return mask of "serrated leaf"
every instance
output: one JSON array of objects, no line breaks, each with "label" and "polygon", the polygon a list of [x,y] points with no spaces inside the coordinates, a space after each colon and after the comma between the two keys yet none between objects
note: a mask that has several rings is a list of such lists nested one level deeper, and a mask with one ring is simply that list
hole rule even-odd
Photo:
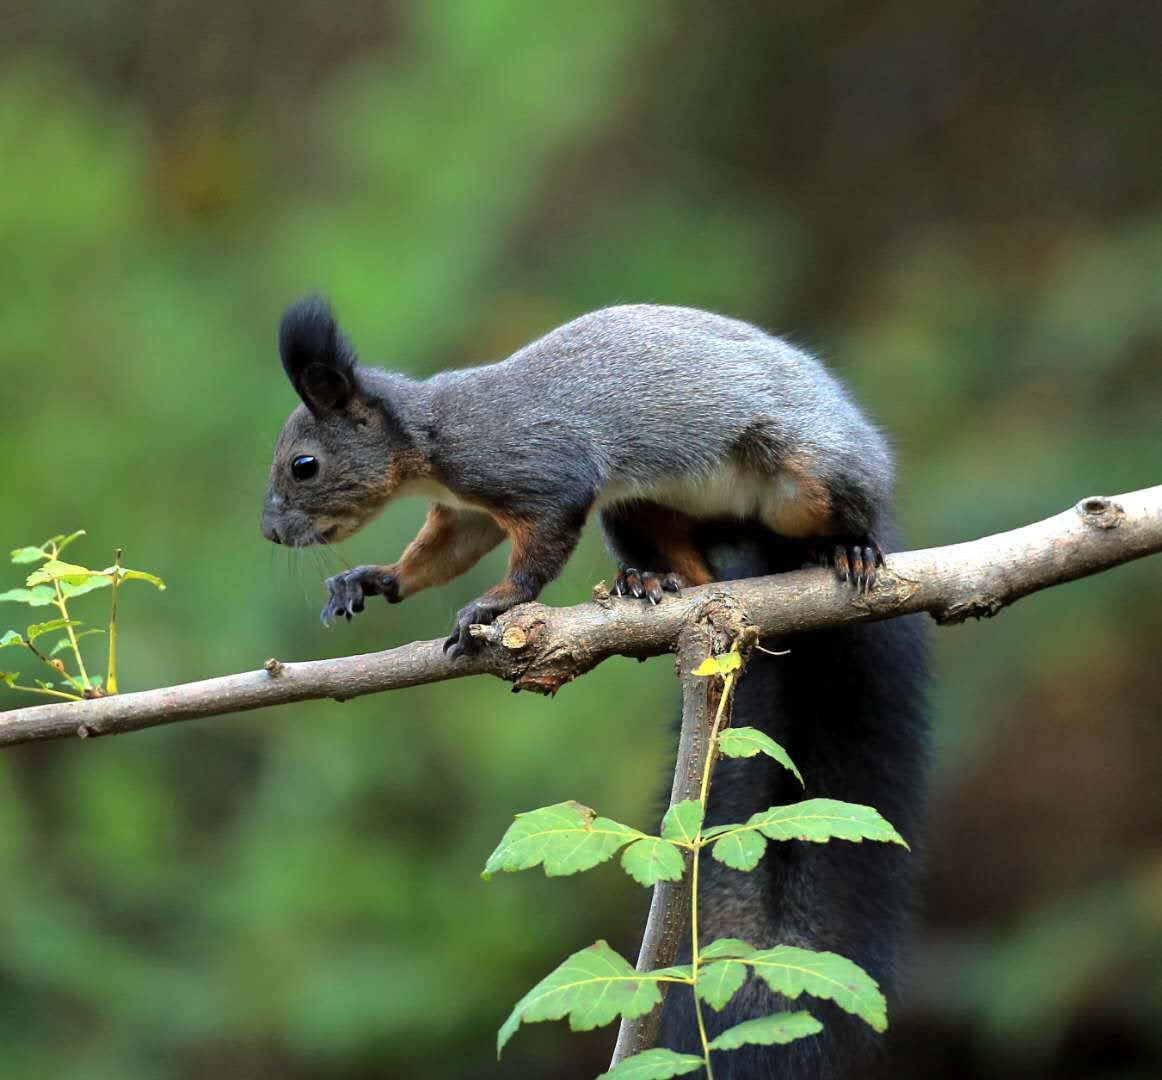
[{"label": "serrated leaf", "polygon": [[19,633],[9,630],[0,639],[0,648],[25,645],[24,640]]},{"label": "serrated leaf", "polygon": [[841,839],[857,842],[864,840],[895,843],[907,847],[906,843],[894,828],[872,807],[823,798],[817,798],[758,812],[749,819],[746,827],[760,829],[764,835],[773,840],[795,839],[816,842],[825,842],[831,839]]},{"label": "serrated leaf", "polygon": [[719,655],[707,657],[690,673],[695,676],[707,677],[716,675],[723,676],[741,667],[741,655],[736,651],[731,651]]},{"label": "serrated leaf", "polygon": [[809,1013],[802,1011],[794,1013],[788,1012],[777,1013],[743,1022],[723,1032],[708,1044],[711,1050],[733,1050],[749,1044],[767,1045],[786,1044],[801,1038],[817,1034],[823,1030],[823,1025]]},{"label": "serrated leaf", "polygon": [[46,633],[61,629],[71,625],[82,625],[63,618],[49,621],[28,626],[26,630],[27,638],[30,642],[35,640]]},{"label": "serrated leaf", "polygon": [[9,590],[0,594],[0,602],[14,602],[23,603],[33,607],[40,606],[46,606],[54,601],[55,597],[52,588],[48,586],[38,586],[32,589],[26,588],[18,588]]},{"label": "serrated leaf", "polygon": [[0,682],[9,687],[12,687],[19,676],[19,672],[8,672],[0,671]]},{"label": "serrated leaf", "polygon": [[43,559],[47,559],[49,556],[39,548],[33,547],[25,547],[15,549],[10,552],[10,559],[13,564],[31,563]]},{"label": "serrated leaf", "polygon": [[166,588],[165,583],[157,576],[147,572],[122,568],[112,567],[107,568],[103,573],[112,577],[115,571],[122,580],[136,580],[145,581],[153,585],[163,592]]},{"label": "serrated leaf", "polygon": [[649,1011],[662,1000],[656,978],[639,973],[604,941],[598,942],[572,955],[524,996],[517,1004],[498,1032],[497,1051],[499,1055],[520,1024],[568,1017],[571,1029],[575,1031],[589,1030],[608,1023],[620,1016],[632,1019]]},{"label": "serrated leaf", "polygon": [[691,1073],[703,1067],[703,1059],[699,1056],[678,1053],[664,1048],[653,1048],[641,1052],[622,1061],[607,1072],[600,1075],[597,1080],[670,1080],[670,1078]]},{"label": "serrated leaf", "polygon": [[715,859],[736,870],[749,871],[757,866],[765,851],[767,841],[759,832],[747,830],[728,833],[714,843],[711,852]]},{"label": "serrated leaf", "polygon": [[111,577],[96,576],[80,584],[74,585],[66,582],[61,584],[62,595],[68,600],[95,590],[112,586],[112,581]]},{"label": "serrated leaf", "polygon": [[[71,640],[67,637],[59,639],[48,654],[50,658],[71,646]],[[83,631],[75,635],[78,642],[85,637],[93,635],[104,635],[106,630],[98,628],[92,628]]]},{"label": "serrated leaf", "polygon": [[622,852],[621,863],[626,872],[641,885],[651,886],[660,880],[677,881],[682,878],[685,868],[685,861],[680,850],[667,840],[656,837],[645,837],[632,843]]},{"label": "serrated leaf", "polygon": [[690,981],[693,976],[692,965],[688,964],[683,964],[654,970],[649,973],[650,977],[657,979],[668,977]]},{"label": "serrated leaf", "polygon": [[716,1010],[720,1012],[746,981],[747,971],[744,964],[719,962],[699,967],[695,990],[699,997]]},{"label": "serrated leaf", "polygon": [[753,727],[739,727],[726,729],[719,735],[718,748],[726,756],[738,758],[750,758],[761,752],[770,757],[792,773],[802,786],[804,782],[801,774],[783,747],[765,733]]},{"label": "serrated leaf", "polygon": [[645,834],[609,819],[596,817],[595,811],[573,800],[519,814],[487,861],[483,874],[486,879],[498,871],[517,871],[543,864],[547,876],[569,875],[590,868],[610,858],[627,843]]},{"label": "serrated leaf", "polygon": [[775,991],[793,999],[803,993],[833,1001],[846,1011],[861,1018],[879,1033],[887,1029],[886,1002],[874,979],[850,960],[832,952],[816,952],[782,944],[771,949],[756,952],[744,960],[724,960],[719,963],[732,965],[747,964]]},{"label": "serrated leaf", "polygon": [[757,950],[746,942],[736,938],[719,938],[699,950],[700,959],[708,961],[721,958],[744,958],[750,956]]},{"label": "serrated leaf", "polygon": [[697,835],[703,819],[703,809],[699,799],[688,799],[675,804],[668,808],[662,822],[661,835],[664,839],[691,845]]}]

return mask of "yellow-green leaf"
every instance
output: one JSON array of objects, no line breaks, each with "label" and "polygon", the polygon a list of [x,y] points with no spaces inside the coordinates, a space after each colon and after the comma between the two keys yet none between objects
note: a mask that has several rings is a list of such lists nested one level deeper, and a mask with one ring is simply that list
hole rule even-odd
[{"label": "yellow-green leaf", "polygon": [[840,955],[829,952],[816,952],[791,946],[781,945],[771,949],[756,952],[744,960],[722,960],[722,964],[747,964],[775,991],[793,999],[803,993],[833,1001],[846,1011],[861,1018],[875,1030],[881,1032],[887,1029],[886,1001],[877,984],[862,968]]},{"label": "yellow-green leaf", "polygon": [[28,576],[25,584],[30,587],[60,581],[73,585],[79,585],[92,578],[104,576],[102,572],[97,571],[75,564],[70,564],[57,559],[50,559]]},{"label": "yellow-green leaf", "polygon": [[703,809],[699,799],[688,799],[675,804],[668,808],[662,822],[661,835],[664,839],[685,844],[692,844],[697,835],[703,819]]},{"label": "yellow-green leaf", "polygon": [[719,938],[700,949],[700,959],[707,961],[720,958],[744,958],[753,954],[756,950],[746,942],[736,938]]},{"label": "yellow-green leaf", "polygon": [[13,602],[24,603],[32,607],[45,606],[53,603],[55,597],[51,587],[42,585],[31,589],[25,588],[18,588],[9,590],[0,594],[0,602]]},{"label": "yellow-green leaf", "polygon": [[733,1050],[749,1044],[767,1045],[786,1044],[801,1038],[817,1034],[823,1030],[823,1025],[807,1012],[781,1012],[743,1022],[723,1032],[708,1044],[711,1050]]},{"label": "yellow-green leaf", "polygon": [[714,858],[728,866],[741,871],[752,871],[761,859],[766,847],[766,839],[760,834],[753,831],[739,831],[726,834],[713,844],[712,853]]},{"label": "yellow-green leaf", "polygon": [[678,1053],[665,1048],[653,1048],[641,1052],[624,1060],[605,1073],[601,1074],[598,1080],[669,1080],[674,1077],[695,1072],[703,1067],[703,1059],[699,1056]]},{"label": "yellow-green leaf", "polygon": [[645,835],[639,831],[608,819],[597,817],[593,810],[573,800],[519,814],[487,861],[482,876],[486,879],[498,871],[519,871],[543,864],[547,876],[567,875],[588,869],[610,858],[624,845]]},{"label": "yellow-green leaf", "polygon": [[716,1010],[721,1011],[745,982],[748,973],[744,965],[719,961],[699,967],[695,990],[699,997]]},{"label": "yellow-green leaf", "polygon": [[783,747],[765,733],[753,727],[744,727],[726,729],[719,735],[718,748],[726,756],[740,758],[748,758],[760,753],[766,754],[793,774],[802,786],[804,782],[801,774]]},{"label": "yellow-green leaf", "polygon": [[652,973],[640,974],[604,941],[599,942],[572,955],[524,996],[517,1004],[498,1032],[497,1050],[498,1056],[521,1023],[557,1019],[568,1016],[573,1031],[589,1030],[608,1023],[620,1016],[631,1018],[643,1015],[662,1001],[657,979]]},{"label": "yellow-green leaf", "polygon": [[630,876],[644,886],[652,886],[660,880],[677,881],[682,878],[685,868],[685,861],[680,850],[667,840],[648,835],[630,844],[621,855],[622,866]]},{"label": "yellow-green leaf", "polygon": [[697,676],[706,677],[718,675],[723,676],[741,667],[741,655],[736,650],[718,655],[707,657],[690,674]]}]

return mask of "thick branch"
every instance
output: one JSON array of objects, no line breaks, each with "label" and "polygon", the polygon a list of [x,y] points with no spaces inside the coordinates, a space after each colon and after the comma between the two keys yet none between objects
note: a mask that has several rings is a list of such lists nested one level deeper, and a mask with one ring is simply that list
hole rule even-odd
[{"label": "thick branch", "polygon": [[612,655],[642,657],[675,651],[682,627],[694,623],[712,602],[737,610],[763,634],[785,633],[926,611],[943,624],[993,614],[1025,595],[1162,550],[1162,486],[1110,498],[1090,497],[1064,513],[1029,526],[967,543],[893,555],[870,596],[857,595],[820,569],[693,588],[654,607],[637,601],[613,600],[595,590],[595,601],[564,609],[525,604],[481,632],[487,644],[476,657],[446,660],[437,641],[421,642],[375,654],[289,664],[270,663],[265,670],[91,701],[40,706],[0,713],[0,746],[52,738],[122,733],[162,724],[320,698],[346,698],[487,672],[510,681],[516,688],[551,693]]},{"label": "thick branch", "polygon": [[[712,680],[691,674],[703,659],[714,651],[714,636],[708,624],[700,623],[687,628],[681,635],[678,645],[678,670],[682,685],[683,709],[673,782],[669,806],[698,797],[710,738],[713,711],[710,698],[716,683]],[[651,903],[637,963],[637,971],[651,971],[674,964],[681,938],[688,931],[687,922],[690,905],[690,855],[686,853],[687,870],[679,881],[659,881],[653,887]],[[654,1045],[660,1023],[667,984],[661,983],[663,1001],[647,1014],[635,1019],[621,1021],[611,1066]]]}]

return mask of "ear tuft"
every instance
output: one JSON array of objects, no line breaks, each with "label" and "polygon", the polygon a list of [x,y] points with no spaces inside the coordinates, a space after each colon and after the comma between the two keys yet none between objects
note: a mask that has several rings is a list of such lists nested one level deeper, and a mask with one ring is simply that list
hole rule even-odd
[{"label": "ear tuft", "polygon": [[326,301],[316,295],[301,300],[290,306],[284,314],[279,328],[279,350],[283,366],[292,384],[305,404],[315,413],[343,409],[355,391],[355,352],[343,336]]}]

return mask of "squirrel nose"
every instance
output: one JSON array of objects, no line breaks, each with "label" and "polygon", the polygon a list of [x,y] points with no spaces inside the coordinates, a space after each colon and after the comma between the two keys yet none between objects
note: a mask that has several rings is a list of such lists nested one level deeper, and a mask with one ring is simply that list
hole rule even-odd
[{"label": "squirrel nose", "polygon": [[262,532],[265,538],[276,544],[282,544],[283,542],[276,528],[263,521],[262,528]]}]

